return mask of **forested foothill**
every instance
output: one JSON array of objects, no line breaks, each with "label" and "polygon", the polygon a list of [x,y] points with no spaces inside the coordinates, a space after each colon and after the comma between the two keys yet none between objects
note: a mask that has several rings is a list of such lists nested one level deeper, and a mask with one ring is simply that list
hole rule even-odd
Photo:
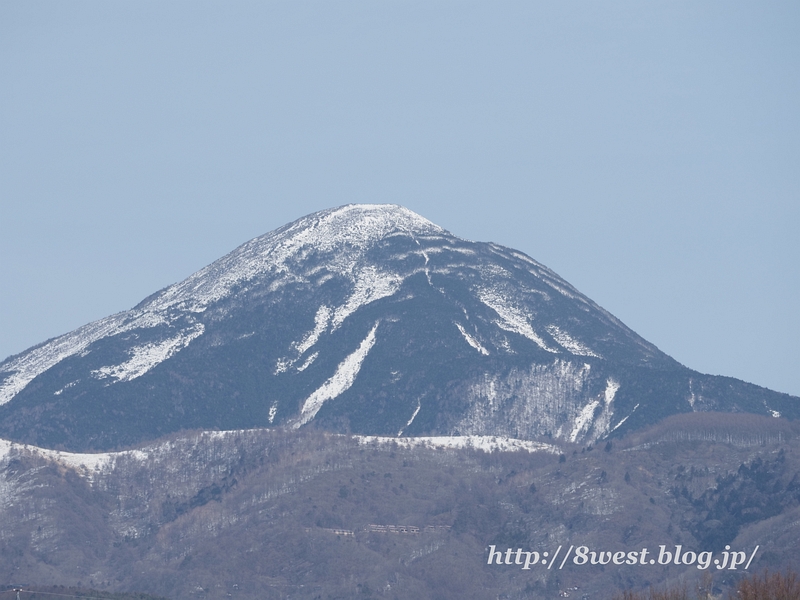
[{"label": "forested foothill", "polygon": [[[410,448],[317,431],[254,430],[233,432],[183,432],[94,464],[69,464],[28,446],[14,445],[0,461],[0,580],[17,585],[60,585],[114,592],[138,592],[180,600],[202,598],[398,598],[567,598],[607,599],[628,589],[631,594],[684,585],[691,591],[711,572],[716,595],[732,590],[744,577],[769,567],[773,572],[798,567],[797,551],[800,528],[800,425],[784,420],[756,416],[707,413],[675,416],[636,434],[587,446],[542,439],[552,451],[529,452],[487,452],[476,449]],[[692,551],[759,550],[749,570],[702,570],[686,565],[565,565],[563,569],[487,563],[489,546],[544,552],[571,545],[613,551],[683,547]]]}]

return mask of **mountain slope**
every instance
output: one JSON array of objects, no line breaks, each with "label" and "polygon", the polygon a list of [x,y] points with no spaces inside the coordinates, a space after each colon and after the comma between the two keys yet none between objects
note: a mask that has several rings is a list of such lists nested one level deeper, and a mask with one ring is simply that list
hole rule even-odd
[{"label": "mountain slope", "polygon": [[800,535],[800,463],[797,424],[765,417],[698,413],[678,416],[594,450],[560,441],[552,451],[489,452],[413,447],[315,431],[263,430],[183,433],[127,451],[98,454],[70,454],[0,442],[0,577],[5,582],[77,585],[117,591],[139,590],[179,600],[241,598],[476,598],[611,598],[623,588],[645,589],[678,579],[690,586],[710,572],[718,585],[730,585],[744,570],[699,569],[693,564],[582,564],[570,560],[562,567],[487,564],[490,546],[548,553],[582,545],[597,551],[639,552],[645,547],[657,558],[660,546],[722,558],[725,548],[755,556],[749,572],[798,566],[797,540]]},{"label": "mountain slope", "polygon": [[308,427],[376,435],[419,435],[442,434],[504,435],[527,439],[543,436],[587,442],[643,426],[680,411],[715,410],[796,416],[798,399],[734,380],[701,375],[678,364],[545,267],[522,253],[493,244],[464,241],[403,207],[390,205],[349,205],[313,214],[247,243],[183,281],[150,296],[133,309],[99,320],[0,363],[0,436],[19,441],[76,450],[117,448],[186,428],[233,429],[269,426]]}]

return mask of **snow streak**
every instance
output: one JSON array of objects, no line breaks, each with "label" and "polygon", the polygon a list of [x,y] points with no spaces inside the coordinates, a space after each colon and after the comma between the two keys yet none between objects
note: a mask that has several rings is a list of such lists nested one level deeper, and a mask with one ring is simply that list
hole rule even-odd
[{"label": "snow streak", "polygon": [[412,423],[418,414],[421,409],[421,403],[418,402],[418,406],[417,407],[408,421],[404,427],[399,431],[397,435],[398,437],[402,435],[403,431],[409,427]]},{"label": "snow streak", "polygon": [[575,423],[572,431],[569,437],[569,442],[575,442],[580,434],[586,432],[589,428],[593,419],[595,410],[599,405],[599,400],[594,400],[582,408],[575,421]]},{"label": "snow streak", "polygon": [[356,276],[353,293],[343,305],[337,308],[333,316],[332,323],[333,330],[337,329],[349,315],[355,312],[358,308],[382,298],[395,294],[402,284],[403,278],[397,274],[384,272],[373,266],[369,266],[359,271]]},{"label": "snow streak", "polygon": [[546,327],[548,332],[559,345],[572,354],[599,358],[603,358],[593,351],[587,346],[581,342],[571,337],[568,333],[561,330],[558,326],[551,324]]},{"label": "snow streak", "polygon": [[467,333],[463,326],[456,322],[455,324],[469,345],[484,355],[488,355],[489,353],[480,343]]},{"label": "snow streak", "polygon": [[379,323],[376,323],[367,336],[361,343],[357,350],[344,359],[332,377],[306,399],[303,405],[299,419],[292,427],[296,429],[310,421],[318,413],[325,401],[335,398],[352,386],[364,360],[375,342],[375,335]]},{"label": "snow streak", "polygon": [[511,332],[517,333],[529,339],[545,350],[552,353],[558,353],[558,350],[549,347],[546,343],[533,329],[530,324],[526,315],[520,310],[509,303],[505,297],[491,290],[483,289],[479,291],[479,297],[482,302],[493,310],[501,319],[495,323],[502,328]]},{"label": "snow streak", "polygon": [[105,366],[91,372],[92,375],[99,379],[111,377],[118,381],[129,381],[141,376],[154,367],[187,346],[194,339],[200,336],[205,330],[203,323],[198,323],[193,328],[182,331],[178,336],[158,343],[151,343],[131,348],[128,352],[132,355],[129,360],[115,366]]}]

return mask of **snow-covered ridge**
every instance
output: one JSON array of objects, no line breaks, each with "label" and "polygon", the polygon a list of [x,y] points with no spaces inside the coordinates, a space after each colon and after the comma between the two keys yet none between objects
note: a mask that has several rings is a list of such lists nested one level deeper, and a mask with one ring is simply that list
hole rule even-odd
[{"label": "snow-covered ridge", "polygon": [[[92,481],[98,476],[114,469],[122,459],[143,463],[150,463],[168,458],[175,453],[185,454],[206,444],[245,434],[267,435],[276,430],[267,428],[249,430],[205,431],[188,438],[160,442],[132,450],[98,453],[76,453],[57,451],[0,439],[0,465],[12,455],[24,453],[57,463]],[[401,437],[334,434],[334,438],[351,439],[361,445],[375,444],[380,445],[395,444],[403,448],[454,449],[475,449],[491,452],[515,452],[519,451],[557,453],[562,452],[556,445],[501,436],[483,436],[479,435],[453,436]]]},{"label": "snow-covered ridge", "polygon": [[140,328],[150,328],[171,323],[177,316],[164,313],[156,313],[143,310],[133,310],[116,314],[88,324],[19,355],[4,365],[0,374],[9,373],[0,385],[0,405],[7,403],[33,379],[65,358],[84,351],[89,345],[102,338]]},{"label": "snow-covered ridge", "polygon": [[23,444],[0,439],[0,465],[12,454],[27,453],[54,462],[72,470],[91,481],[100,474],[113,470],[121,460],[130,460],[141,463],[151,463],[166,459],[176,453],[185,458],[190,452],[209,444],[246,433],[267,434],[274,430],[266,428],[248,430],[204,431],[190,436],[167,441],[160,441],[131,450],[96,453],[76,453],[53,450],[27,444]]},{"label": "snow-covered ridge", "polygon": [[361,444],[368,445],[373,444],[382,445],[395,444],[400,447],[407,448],[422,447],[432,449],[474,449],[489,452],[513,452],[517,451],[536,452],[544,452],[552,454],[558,454],[562,451],[557,447],[550,444],[501,436],[483,436],[479,435],[453,436],[396,437],[382,436],[360,436],[354,436]]},{"label": "snow-covered ridge", "polygon": [[[236,286],[265,273],[284,274],[291,272],[290,264],[310,252],[336,252],[337,258],[329,267],[351,277],[354,283],[354,291],[350,299],[333,314],[334,328],[362,305],[394,293],[402,281],[397,275],[368,269],[354,272],[353,268],[369,247],[392,233],[416,236],[449,236],[445,230],[404,207],[396,205],[348,205],[313,214],[250,241],[181,282],[173,285],[137,308],[98,320],[19,355],[2,366],[0,386],[0,405],[7,403],[36,377],[66,358],[79,353],[98,340],[138,328],[148,328],[171,323],[182,314],[203,312],[212,304],[229,295]],[[137,377],[186,346],[202,333],[202,327],[194,324],[171,337],[171,341],[144,346],[133,352],[131,359],[119,365],[109,365],[95,371],[95,377],[113,377],[116,381],[126,381]]]},{"label": "snow-covered ridge", "polygon": [[73,470],[91,479],[95,474],[113,466],[116,459],[122,456],[131,456],[143,460],[147,457],[147,453],[141,450],[126,451],[111,453],[75,453],[56,451],[29,445],[21,444],[0,439],[0,462],[13,452],[26,452],[60,464]]},{"label": "snow-covered ridge", "polygon": [[227,296],[234,286],[268,272],[277,274],[291,272],[292,263],[305,257],[309,252],[328,253],[336,251],[338,259],[330,262],[330,268],[343,274],[352,272],[352,267],[370,246],[393,233],[402,233],[413,236],[448,235],[445,230],[404,207],[396,205],[348,205],[323,211],[302,218],[277,230],[252,240],[181,282],[170,287],[152,301],[154,309],[186,304],[200,309]]}]

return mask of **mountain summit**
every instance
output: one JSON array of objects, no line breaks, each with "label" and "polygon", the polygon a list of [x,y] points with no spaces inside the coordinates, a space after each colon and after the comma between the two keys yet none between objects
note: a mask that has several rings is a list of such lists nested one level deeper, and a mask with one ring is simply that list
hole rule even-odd
[{"label": "mountain summit", "polygon": [[545,436],[589,443],[649,424],[673,413],[714,410],[797,417],[799,399],[728,378],[701,375],[672,360],[547,268],[522,253],[495,244],[464,241],[404,207],[393,205],[349,205],[312,214],[250,241],[185,280],[153,294],[132,309],[89,324],[0,362],[0,437],[33,444],[77,450],[117,448],[183,429],[242,429],[267,426],[306,427],[375,435],[499,435],[527,439]]}]

